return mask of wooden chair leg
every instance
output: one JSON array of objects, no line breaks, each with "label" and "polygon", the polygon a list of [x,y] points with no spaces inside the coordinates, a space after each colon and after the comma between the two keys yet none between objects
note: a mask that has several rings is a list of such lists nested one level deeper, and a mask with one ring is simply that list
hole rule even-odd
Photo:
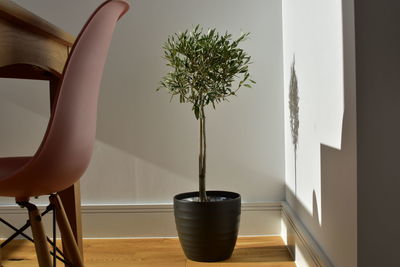
[{"label": "wooden chair leg", "polygon": [[63,244],[63,248],[65,244],[66,255],[70,256],[69,260],[73,265],[75,267],[84,267],[83,263],[82,258],[71,228],[60,198],[57,194],[50,195],[50,202],[55,210],[56,214],[56,218],[62,238]]},{"label": "wooden chair leg", "polygon": [[0,267],[3,267],[2,263],[3,261],[2,254],[1,250],[2,250],[0,246]]},{"label": "wooden chair leg", "polygon": [[26,207],[28,208],[29,217],[30,221],[33,238],[38,261],[40,267],[51,267],[52,263],[49,250],[47,243],[46,237],[43,226],[41,220],[40,212],[35,205],[29,203]]}]

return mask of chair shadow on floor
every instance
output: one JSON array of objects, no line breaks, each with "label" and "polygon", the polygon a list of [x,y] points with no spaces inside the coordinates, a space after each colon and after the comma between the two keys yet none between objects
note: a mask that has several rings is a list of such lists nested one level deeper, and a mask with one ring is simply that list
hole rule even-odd
[{"label": "chair shadow on floor", "polygon": [[[26,260],[26,258],[21,257],[21,253],[19,251],[26,247],[26,243],[29,241],[13,241],[8,244],[3,248],[1,249],[0,260],[0,267],[1,267],[1,263],[6,262],[14,262]],[[0,243],[3,242],[0,239]]]}]

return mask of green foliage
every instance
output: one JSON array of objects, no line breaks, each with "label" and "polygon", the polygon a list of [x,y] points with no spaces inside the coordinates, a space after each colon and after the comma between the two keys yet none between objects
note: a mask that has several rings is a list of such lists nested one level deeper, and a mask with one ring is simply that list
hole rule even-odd
[{"label": "green foliage", "polygon": [[[207,33],[203,33],[203,29],[198,24],[193,30],[180,33],[169,36],[167,42],[163,45],[164,53],[164,58],[168,61],[167,65],[173,69],[162,79],[160,88],[164,87],[173,97],[178,96],[181,103],[191,103],[196,119],[204,117],[203,107],[211,103],[215,109],[215,104],[225,100],[230,96],[235,95],[239,88],[243,87],[250,87],[255,82],[251,80],[248,68],[250,63],[250,57],[237,45],[248,38],[249,33],[244,33],[237,40],[232,40],[232,35],[227,33],[221,35],[214,29],[209,29]],[[235,82],[238,78],[237,86]]]}]

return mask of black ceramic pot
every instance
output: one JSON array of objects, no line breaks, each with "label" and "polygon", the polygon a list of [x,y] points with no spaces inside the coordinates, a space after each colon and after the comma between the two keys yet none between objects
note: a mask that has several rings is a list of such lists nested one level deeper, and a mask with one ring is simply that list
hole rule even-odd
[{"label": "black ceramic pot", "polygon": [[176,225],[179,239],[186,257],[191,260],[205,262],[211,262],[224,260],[230,258],[236,243],[239,228],[241,209],[241,198],[238,193],[222,191],[207,191],[207,196],[215,199],[211,202],[207,202],[189,201],[199,196],[199,192],[194,192],[178,194],[174,198],[174,212]]}]

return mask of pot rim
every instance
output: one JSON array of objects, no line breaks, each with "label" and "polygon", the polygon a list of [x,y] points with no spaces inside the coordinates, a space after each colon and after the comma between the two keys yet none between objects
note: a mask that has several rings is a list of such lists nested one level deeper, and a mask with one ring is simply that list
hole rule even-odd
[{"label": "pot rim", "polygon": [[236,201],[241,199],[241,195],[238,193],[229,191],[215,190],[209,190],[211,191],[206,190],[207,194],[214,196],[218,196],[227,197],[229,198],[221,201],[213,202],[190,202],[192,201],[182,200],[186,198],[199,196],[199,191],[195,191],[189,192],[180,193],[174,196],[174,201],[184,203],[212,203],[231,202]]}]

